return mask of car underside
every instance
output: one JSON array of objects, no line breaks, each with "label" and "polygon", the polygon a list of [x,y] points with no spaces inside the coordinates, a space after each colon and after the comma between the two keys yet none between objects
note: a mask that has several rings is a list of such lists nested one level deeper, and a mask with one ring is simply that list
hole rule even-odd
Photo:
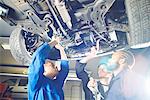
[{"label": "car underside", "polygon": [[[37,48],[44,42],[50,42],[52,37],[53,36],[57,36],[61,38],[61,44],[65,49],[66,52],[69,59],[79,59],[86,56],[92,46],[96,46],[98,50],[98,56],[104,55],[112,51],[122,49],[127,49],[131,47],[137,48],[138,45],[146,44],[150,47],[150,24],[149,20],[150,16],[150,12],[147,11],[147,7],[150,8],[150,0],[143,0],[139,1],[135,0],[0,0],[0,15],[2,19],[12,26],[16,26],[16,29],[11,33],[10,40],[10,45],[12,54],[16,59],[24,64],[30,63],[32,55]],[[139,3],[142,10],[138,10]],[[57,50],[53,54],[58,54]],[[52,59],[59,58],[56,57]]]}]

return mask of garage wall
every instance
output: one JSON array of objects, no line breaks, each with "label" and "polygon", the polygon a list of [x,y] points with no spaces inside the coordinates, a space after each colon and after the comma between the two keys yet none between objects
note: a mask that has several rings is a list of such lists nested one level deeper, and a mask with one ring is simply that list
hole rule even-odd
[{"label": "garage wall", "polygon": [[84,94],[82,89],[82,85],[81,81],[72,81],[68,80],[65,85],[64,88],[65,100],[85,100],[83,98],[83,94]]},{"label": "garage wall", "polygon": [[12,56],[10,52],[10,50],[4,50],[0,45],[0,64],[11,64],[20,65],[22,63],[18,63]]}]

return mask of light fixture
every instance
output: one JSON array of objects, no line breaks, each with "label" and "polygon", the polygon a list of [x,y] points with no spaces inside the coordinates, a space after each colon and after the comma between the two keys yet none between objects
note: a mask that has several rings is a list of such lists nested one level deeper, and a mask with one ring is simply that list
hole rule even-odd
[{"label": "light fixture", "polygon": [[9,10],[10,9],[0,6],[0,15],[3,16],[7,15]]},{"label": "light fixture", "polygon": [[109,32],[109,34],[111,41],[118,41],[116,31],[111,31],[113,32]]},{"label": "light fixture", "polygon": [[10,50],[10,45],[8,44],[2,44],[0,45],[4,48],[2,49],[9,50]]},{"label": "light fixture", "polygon": [[136,49],[137,48],[141,48],[150,47],[150,42],[146,42],[148,43],[143,43],[131,46],[131,48]]}]

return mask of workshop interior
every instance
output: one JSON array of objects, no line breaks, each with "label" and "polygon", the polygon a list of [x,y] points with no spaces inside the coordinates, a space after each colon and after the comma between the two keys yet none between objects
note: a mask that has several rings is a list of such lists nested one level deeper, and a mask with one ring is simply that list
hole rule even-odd
[{"label": "workshop interior", "polygon": [[[35,51],[39,48],[41,44],[50,42],[53,36],[59,37],[61,46],[64,47],[65,52],[69,61],[69,73],[65,81],[64,88],[63,87],[64,92],[65,100],[85,100],[84,94],[84,90],[82,88],[82,81],[77,77],[75,69],[76,61],[86,57],[89,53],[92,46],[95,46],[98,51],[95,58],[91,60],[87,63],[86,70],[90,75],[96,79],[98,79],[97,68],[103,57],[111,56],[115,51],[126,50],[132,52],[135,57],[135,63],[133,67],[133,71],[139,75],[136,77],[128,76],[135,80],[132,84],[132,87],[136,88],[134,91],[138,92],[139,96],[141,94],[140,90],[145,88],[144,93],[143,100],[150,100],[150,33],[150,0],[0,0],[0,100],[28,100],[27,86],[28,84],[28,68],[32,60],[32,57]],[[60,58],[59,50],[53,47],[51,59],[56,60]]]}]

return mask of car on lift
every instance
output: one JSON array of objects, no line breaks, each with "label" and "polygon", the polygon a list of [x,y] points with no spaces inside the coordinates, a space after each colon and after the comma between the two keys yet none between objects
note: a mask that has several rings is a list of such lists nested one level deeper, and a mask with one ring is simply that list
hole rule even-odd
[{"label": "car on lift", "polygon": [[[150,4],[149,0],[139,0],[141,1],[135,0],[14,0],[0,0],[0,15],[2,19],[12,26],[16,26],[16,28],[11,34],[10,38],[10,42],[11,52],[15,59],[23,64],[29,64],[31,60],[32,55],[37,48],[44,42],[48,42],[51,41],[52,36],[59,36],[61,39],[61,45],[65,47],[65,50],[69,59],[79,59],[86,56],[91,46],[96,45],[98,50],[98,56],[108,53],[112,51],[120,49],[137,48],[146,46],[150,46],[150,26],[149,19],[150,15],[149,8]],[[56,55],[60,52],[54,52]],[[53,58],[51,59],[55,59],[58,57]]]}]

